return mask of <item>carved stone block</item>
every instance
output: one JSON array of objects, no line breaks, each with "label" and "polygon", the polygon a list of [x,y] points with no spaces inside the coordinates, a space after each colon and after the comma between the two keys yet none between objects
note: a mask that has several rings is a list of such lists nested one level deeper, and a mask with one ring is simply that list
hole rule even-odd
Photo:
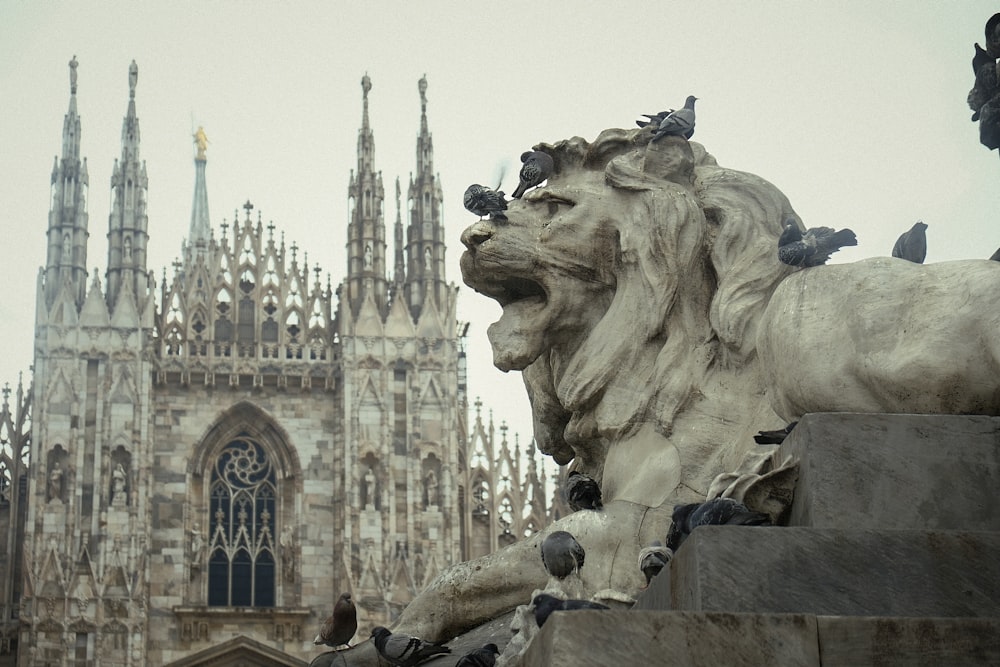
[{"label": "carved stone block", "polygon": [[782,453],[799,460],[799,475],[789,521],[790,525],[822,528],[871,529],[983,530],[1000,531],[1000,505],[987,500],[995,496],[1000,480],[1000,417],[976,416],[826,413],[805,415],[782,445]]},{"label": "carved stone block", "polygon": [[847,530],[780,527],[704,526],[696,528],[678,551],[671,564],[672,607],[679,610],[872,616],[1000,617],[1000,561],[994,557],[1000,549],[1000,532]]}]

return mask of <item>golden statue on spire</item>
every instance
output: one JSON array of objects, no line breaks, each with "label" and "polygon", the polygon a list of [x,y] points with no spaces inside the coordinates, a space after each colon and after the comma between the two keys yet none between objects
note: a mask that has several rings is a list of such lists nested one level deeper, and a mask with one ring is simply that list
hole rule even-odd
[{"label": "golden statue on spire", "polygon": [[207,160],[205,151],[209,142],[202,126],[199,126],[193,136],[195,144],[197,148],[196,160],[205,161]]}]

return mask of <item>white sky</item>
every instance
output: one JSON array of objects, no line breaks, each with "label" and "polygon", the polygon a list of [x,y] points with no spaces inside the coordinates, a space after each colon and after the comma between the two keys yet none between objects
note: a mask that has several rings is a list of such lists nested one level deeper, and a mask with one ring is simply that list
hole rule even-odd
[{"label": "white sky", "polygon": [[[971,57],[995,2],[632,2],[344,2],[31,2],[0,0],[0,205],[3,211],[4,298],[0,302],[0,382],[15,380],[31,363],[37,270],[44,262],[50,176],[69,99],[68,61],[75,54],[79,62],[78,107],[90,177],[88,265],[105,272],[111,167],[121,151],[121,125],[128,99],[128,65],[135,58],[139,67],[136,101],[149,180],[149,266],[158,275],[177,256],[189,226],[194,182],[192,130],[202,124],[209,138],[207,182],[214,228],[248,200],[338,282],[345,275],[348,177],[355,165],[363,73],[371,76],[370,117],[387,192],[386,220],[395,221],[394,180],[398,174],[405,190],[414,163],[419,117],[418,78],[427,73],[429,123],[445,198],[449,280],[459,284],[460,231],[476,219],[461,206],[467,184],[491,181],[506,162],[505,191],[514,190],[520,153],[534,144],[578,135],[591,140],[607,127],[631,127],[640,114],[682,105],[688,93],[699,96],[696,139],[726,167],[757,173],[783,190],[806,224],[854,228],[861,245],[834,256],[840,262],[889,253],[896,237],[919,218],[928,224],[928,262],[989,255],[1000,246],[1000,158],[980,145],[965,100],[973,81]],[[470,321],[470,392],[528,441],[531,416],[519,374],[494,370],[485,328],[500,315],[498,305],[462,286],[459,318]]]}]

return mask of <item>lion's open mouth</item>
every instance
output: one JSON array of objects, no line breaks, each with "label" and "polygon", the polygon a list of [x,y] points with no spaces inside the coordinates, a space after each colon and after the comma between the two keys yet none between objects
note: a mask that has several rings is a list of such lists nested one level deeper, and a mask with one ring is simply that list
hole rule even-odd
[{"label": "lion's open mouth", "polygon": [[480,290],[497,301],[503,307],[518,301],[536,298],[544,301],[546,295],[544,289],[538,283],[522,277],[510,277],[486,289],[490,291]]}]

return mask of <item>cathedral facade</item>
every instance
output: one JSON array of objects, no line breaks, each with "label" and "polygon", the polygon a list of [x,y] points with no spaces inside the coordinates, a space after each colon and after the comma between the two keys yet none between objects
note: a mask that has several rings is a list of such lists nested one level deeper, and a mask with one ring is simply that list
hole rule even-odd
[{"label": "cathedral facade", "polygon": [[346,275],[336,288],[246,202],[242,214],[216,236],[209,220],[205,134],[196,133],[194,203],[181,258],[158,285],[147,264],[149,180],[140,153],[136,63],[132,62],[120,154],[112,173],[106,273],[87,270],[88,178],[76,101],[76,59],[70,63],[70,98],[52,181],[45,266],[39,271],[32,387],[5,390],[0,438],[0,562],[3,568],[0,665],[304,665],[321,650],[311,640],[340,593],[350,591],[359,611],[359,639],[374,625],[388,623],[442,569],[534,532],[546,524],[546,477],[538,471],[530,444],[524,454],[482,416],[478,400],[470,425],[463,328],[456,319],[457,285],[446,281],[441,185],[434,171],[425,79],[421,79],[416,168],[405,190],[405,227],[401,183],[395,180],[394,249],[388,254],[385,186],[374,160],[375,141],[368,117],[369,78],[364,77],[356,172],[350,173]]}]

